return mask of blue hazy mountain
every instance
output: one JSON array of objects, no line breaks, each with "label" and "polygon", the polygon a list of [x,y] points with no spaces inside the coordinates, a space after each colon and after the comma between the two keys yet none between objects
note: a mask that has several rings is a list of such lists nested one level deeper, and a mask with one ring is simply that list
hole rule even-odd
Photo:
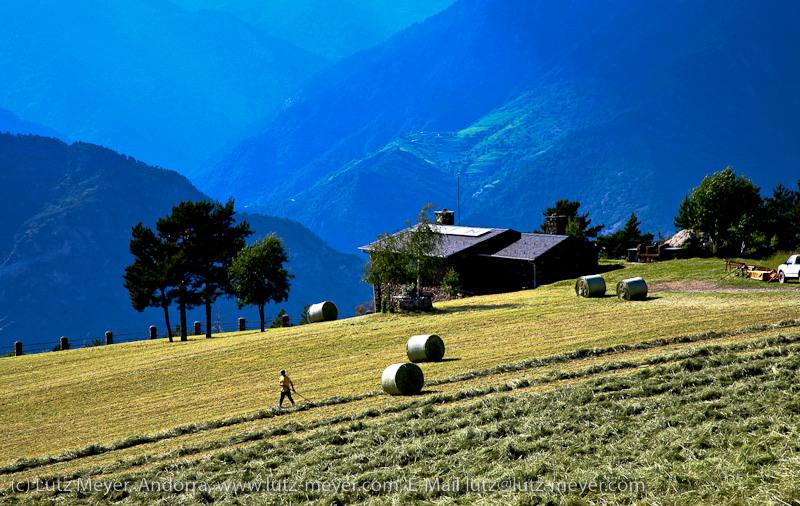
[{"label": "blue hazy mountain", "polygon": [[188,11],[213,10],[232,14],[265,32],[325,58],[334,61],[383,42],[395,33],[440,11],[452,4],[454,0],[340,0],[335,2],[327,0],[172,0]]},{"label": "blue hazy mountain", "polygon": [[[62,334],[74,340],[102,336],[107,329],[119,333],[146,331],[151,324],[164,331],[163,311],[151,308],[140,314],[131,307],[129,295],[123,284],[124,268],[134,261],[128,250],[132,227],[141,221],[150,227],[183,200],[207,200],[186,178],[172,171],[152,167],[102,147],[86,143],[67,144],[53,138],[0,134],[0,317],[0,347],[11,346],[16,339],[26,343],[57,342]],[[355,306],[369,300],[372,290],[360,282],[363,260],[358,255],[338,253],[300,224],[284,219],[255,214],[237,213],[237,220],[246,220],[255,232],[252,241],[274,232],[283,239],[290,256],[287,267],[294,276],[288,303],[267,307],[267,315],[275,315],[282,306],[294,318],[298,318],[304,305],[330,299],[337,303],[341,315],[353,315]],[[235,322],[241,315],[251,321],[259,319],[256,309],[237,310],[232,300],[220,300],[217,304],[222,322]],[[191,321],[205,321],[201,310],[189,315]],[[173,306],[172,322],[177,323],[177,312]]]},{"label": "blue hazy mountain", "polygon": [[[679,201],[707,174],[731,165],[768,191],[779,181],[794,182],[794,145],[798,132],[800,68],[794,63],[800,52],[800,40],[793,35],[800,7],[782,2],[721,1],[656,3],[631,1],[534,2],[519,0],[460,0],[442,13],[405,30],[378,47],[355,55],[323,72],[293,97],[292,104],[264,126],[263,130],[196,175],[197,185],[219,199],[235,194],[238,202],[301,221],[337,248],[351,248],[375,238],[375,233],[399,228],[426,201],[461,210],[461,220],[472,225],[507,226],[530,231],[542,223],[541,212],[559,197],[582,201],[584,209],[612,230],[636,211],[646,230],[670,232]],[[461,203],[457,202],[456,173],[460,173]]]},{"label": "blue hazy mountain", "polygon": [[32,134],[47,137],[57,138],[66,142],[70,142],[68,137],[47,126],[41,125],[28,121],[23,120],[7,110],[0,108],[0,133],[25,134]]},{"label": "blue hazy mountain", "polygon": [[28,0],[21,2],[0,2],[0,46],[4,49],[0,61],[0,106],[25,120],[52,128],[76,140],[101,144],[157,165],[188,172],[248,125],[280,108],[302,82],[327,64],[326,60],[270,35],[227,13],[205,11],[187,12],[166,0],[123,1],[119,0],[78,0],[67,2]]}]

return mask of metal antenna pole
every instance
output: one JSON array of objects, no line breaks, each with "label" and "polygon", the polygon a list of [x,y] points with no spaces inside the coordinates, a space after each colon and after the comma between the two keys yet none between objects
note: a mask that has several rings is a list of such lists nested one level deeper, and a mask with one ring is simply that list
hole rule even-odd
[{"label": "metal antenna pole", "polygon": [[460,219],[461,215],[460,210],[460,172],[461,171],[457,172],[457,205],[458,223],[460,226]]}]

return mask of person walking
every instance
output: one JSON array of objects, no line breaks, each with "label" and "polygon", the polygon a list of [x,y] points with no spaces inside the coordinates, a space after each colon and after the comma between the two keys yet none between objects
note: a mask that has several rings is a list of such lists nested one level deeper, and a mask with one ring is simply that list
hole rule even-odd
[{"label": "person walking", "polygon": [[291,392],[296,392],[293,383],[286,373],[287,372],[283,369],[280,370],[279,384],[281,388],[281,393],[278,408],[281,409],[285,398],[289,398],[288,399],[294,407],[295,403],[292,397]]}]

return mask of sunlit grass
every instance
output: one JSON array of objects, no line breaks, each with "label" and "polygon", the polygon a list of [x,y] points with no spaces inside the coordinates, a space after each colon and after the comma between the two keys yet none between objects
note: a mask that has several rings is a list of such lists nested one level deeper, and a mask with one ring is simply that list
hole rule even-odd
[{"label": "sunlit grass", "polygon": [[[748,290],[763,283],[741,279],[721,281],[723,261],[695,260],[624,267],[604,273],[609,290],[605,298],[579,300],[573,292],[574,280],[522,292],[439,303],[432,314],[383,314],[290,328],[220,335],[213,339],[193,338],[187,343],[151,341],[0,359],[0,419],[6,435],[0,442],[0,464],[6,463],[5,482],[40,472],[67,475],[143,472],[185,456],[202,460],[225,450],[246,452],[260,441],[287,441],[286,424],[303,424],[308,438],[356,419],[373,424],[394,424],[394,414],[417,409],[417,401],[380,394],[380,374],[388,364],[405,361],[405,342],[414,334],[437,333],[447,346],[444,363],[424,364],[427,396],[454,407],[478,397],[526,396],[581,384],[593,376],[634,375],[638,367],[656,367],[660,360],[683,360],[709,340],[743,357],[756,352],[739,345],[782,334],[797,335],[797,290],[764,292]],[[673,281],[701,281],[721,287],[743,289],[735,293],[687,293],[651,291],[646,302],[622,302],[612,295],[616,281],[640,275],[651,285]],[[277,403],[277,370],[287,368],[301,395],[312,401],[289,415],[276,417],[270,408]],[[59,463],[46,464],[36,458],[61,455]],[[16,459],[33,459],[12,472]],[[631,368],[613,366],[614,361],[631,362]],[[538,383],[537,377],[553,377],[553,382]],[[517,385],[510,389],[496,387],[505,384]],[[792,328],[780,328],[783,320]]]},{"label": "sunlit grass", "polygon": [[[378,390],[381,371],[391,363],[405,361],[405,343],[412,334],[436,333],[446,341],[448,361],[425,368],[429,379],[534,357],[562,353],[577,348],[636,342],[660,336],[739,328],[753,323],[772,322],[797,317],[795,293],[692,294],[652,292],[648,301],[625,303],[610,295],[600,299],[578,299],[569,280],[532,291],[464,299],[439,304],[433,315],[382,314],[286,329],[228,334],[212,339],[193,337],[186,344],[157,340],[12,358],[0,360],[0,376],[2,383],[0,422],[12,436],[0,441],[0,459],[6,461],[25,456],[49,454],[95,442],[108,443],[131,434],[151,433],[177,426],[252,412],[277,404],[277,370],[288,369],[302,395],[310,399]],[[642,274],[651,283],[664,279],[713,279],[722,271],[718,261],[638,265],[604,274],[610,288],[619,279]],[[743,286],[759,282],[738,279]]]}]

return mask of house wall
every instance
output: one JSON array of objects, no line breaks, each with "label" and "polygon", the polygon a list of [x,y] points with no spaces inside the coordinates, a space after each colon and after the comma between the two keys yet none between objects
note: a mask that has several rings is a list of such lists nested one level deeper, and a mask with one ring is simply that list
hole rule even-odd
[{"label": "house wall", "polygon": [[[535,260],[536,281],[534,285],[534,264],[528,260],[504,258],[471,254],[465,254],[445,259],[439,272],[435,279],[424,286],[422,290],[432,292],[434,301],[448,300],[449,295],[440,288],[443,276],[452,268],[458,272],[465,293],[479,295],[510,292],[542,285],[565,279],[573,279],[583,275],[597,272],[597,253],[593,245],[569,238],[540,255]],[[400,295],[400,286],[385,285],[380,288],[380,295],[389,299],[393,295]],[[380,299],[377,303],[379,308]]]},{"label": "house wall", "polygon": [[[465,291],[480,294],[503,293],[551,283],[559,280],[576,278],[582,275],[597,272],[597,253],[592,245],[569,238],[536,258],[534,262],[522,259],[514,259],[485,256],[469,256],[456,259],[453,265],[461,278]],[[534,264],[535,262],[536,282],[534,285]]]},{"label": "house wall", "polygon": [[473,256],[457,259],[454,263],[454,267],[459,274],[465,292],[479,295],[514,291],[533,286],[533,266],[527,261],[504,259],[485,256]]}]

